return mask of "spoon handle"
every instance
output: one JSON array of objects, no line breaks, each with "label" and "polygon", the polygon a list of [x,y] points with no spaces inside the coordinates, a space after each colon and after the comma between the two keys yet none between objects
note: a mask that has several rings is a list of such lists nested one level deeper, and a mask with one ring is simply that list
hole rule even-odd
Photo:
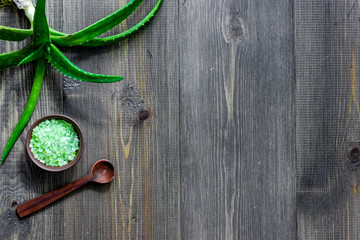
[{"label": "spoon handle", "polygon": [[58,188],[52,191],[35,198],[24,203],[20,205],[16,208],[16,212],[20,218],[22,218],[41,209],[57,200],[71,192],[76,189],[91,181],[92,181],[92,177],[89,173],[89,175],[68,184],[64,186]]}]

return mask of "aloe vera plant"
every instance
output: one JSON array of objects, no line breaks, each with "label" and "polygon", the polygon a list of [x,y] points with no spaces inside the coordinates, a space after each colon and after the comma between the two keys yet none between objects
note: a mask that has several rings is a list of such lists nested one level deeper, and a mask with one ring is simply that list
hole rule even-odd
[{"label": "aloe vera plant", "polygon": [[38,0],[35,9],[30,0],[12,0],[19,9],[23,9],[31,24],[31,29],[22,29],[0,26],[0,39],[11,41],[20,41],[32,36],[32,43],[28,46],[22,49],[8,53],[0,54],[0,69],[28,63],[33,61],[37,61],[37,63],[33,85],[29,98],[23,113],[19,120],[8,141],[1,157],[0,164],[3,164],[10,151],[28,122],[34,110],[41,88],[42,83],[45,73],[46,61],[63,74],[79,81],[103,83],[107,83],[119,81],[124,78],[120,76],[113,76],[91,73],[82,70],[69,61],[56,45],[63,46],[80,46],[97,47],[112,44],[128,38],[146,26],[154,18],[164,0],[159,0],[149,14],[138,23],[131,28],[119,34],[107,37],[97,37],[118,25],[132,14],[141,4],[144,0],[132,0],[126,5],[120,9],[89,26],[73,34],[66,34],[49,28],[46,16],[45,9],[46,0]]}]

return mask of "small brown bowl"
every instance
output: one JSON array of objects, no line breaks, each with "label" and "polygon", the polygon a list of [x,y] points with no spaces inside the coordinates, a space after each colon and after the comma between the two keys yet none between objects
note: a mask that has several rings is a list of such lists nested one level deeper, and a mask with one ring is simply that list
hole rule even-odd
[{"label": "small brown bowl", "polygon": [[[80,128],[76,122],[72,119],[66,116],[62,115],[55,114],[53,115],[49,115],[41,118],[34,123],[31,127],[27,134],[26,141],[26,150],[29,156],[33,163],[42,169],[51,172],[58,172],[66,170],[70,168],[76,164],[82,155],[84,150],[84,142],[82,133]],[[42,122],[51,119],[59,119],[64,120],[72,124],[78,136],[79,140],[79,148],[74,159],[68,163],[62,166],[58,167],[49,166],[42,163],[37,159],[34,156],[31,150],[30,145],[30,141],[32,136],[32,132],[34,128],[40,124]]]}]

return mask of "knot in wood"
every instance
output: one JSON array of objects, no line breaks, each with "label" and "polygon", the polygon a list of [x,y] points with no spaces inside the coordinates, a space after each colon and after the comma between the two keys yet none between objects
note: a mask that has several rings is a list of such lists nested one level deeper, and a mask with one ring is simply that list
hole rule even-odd
[{"label": "knot in wood", "polygon": [[223,29],[223,35],[226,42],[230,43],[235,41],[236,42],[245,38],[246,36],[246,30],[244,25],[243,20],[240,16],[239,12],[235,11],[230,11],[225,17],[225,23],[224,21],[225,26]]},{"label": "knot in wood", "polygon": [[147,110],[143,110],[139,112],[138,116],[138,120],[140,121],[144,121],[150,117],[150,112]]},{"label": "knot in wood", "polygon": [[349,153],[349,155],[348,155],[350,159],[353,163],[358,163],[360,160],[360,148],[357,146],[352,146],[354,147],[350,148]]}]

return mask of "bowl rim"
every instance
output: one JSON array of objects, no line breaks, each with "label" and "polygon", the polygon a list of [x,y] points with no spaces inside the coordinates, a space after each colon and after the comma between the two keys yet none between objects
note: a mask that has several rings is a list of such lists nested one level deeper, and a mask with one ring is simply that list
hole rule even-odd
[{"label": "bowl rim", "polygon": [[[76,122],[76,121],[69,117],[61,114],[51,114],[53,115],[49,115],[42,117],[33,123],[29,130],[27,134],[26,141],[26,150],[28,155],[33,163],[40,168],[47,171],[52,172],[60,172],[69,169],[75,165],[78,162],[82,155],[84,150],[84,140],[83,135],[81,129],[77,123]],[[62,166],[58,167],[49,166],[40,162],[39,160],[35,158],[31,150],[30,145],[30,141],[32,136],[32,132],[34,128],[44,121],[48,120],[51,119],[59,119],[64,120],[68,122],[73,125],[74,129],[77,133],[79,140],[79,149],[74,159],[66,164]]]}]

